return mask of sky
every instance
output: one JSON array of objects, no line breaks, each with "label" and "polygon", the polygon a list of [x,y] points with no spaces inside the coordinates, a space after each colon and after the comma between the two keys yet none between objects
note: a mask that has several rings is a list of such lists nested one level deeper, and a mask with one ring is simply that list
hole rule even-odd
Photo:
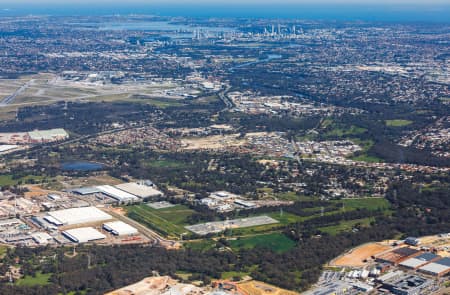
[{"label": "sky", "polygon": [[290,18],[324,20],[350,20],[418,22],[431,22],[450,23],[449,17],[450,13],[450,0],[0,0],[0,16],[39,15],[85,15],[140,14],[170,16],[201,17],[232,17],[255,18]]},{"label": "sky", "polygon": [[[183,0],[129,0],[125,3],[146,4],[171,4],[169,3],[178,4],[206,4],[210,5],[215,4],[253,4],[257,5],[264,4],[317,4],[321,3],[326,4],[355,4],[364,5],[366,4],[371,5],[375,4],[394,5],[422,5],[426,6],[435,5],[450,5],[450,0]],[[67,4],[123,4],[124,0],[0,0],[0,4],[56,4],[60,5]]]}]

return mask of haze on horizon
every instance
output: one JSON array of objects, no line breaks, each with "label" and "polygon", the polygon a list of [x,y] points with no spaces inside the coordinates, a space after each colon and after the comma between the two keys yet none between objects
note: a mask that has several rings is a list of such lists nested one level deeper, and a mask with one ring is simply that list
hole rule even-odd
[{"label": "haze on horizon", "polygon": [[[218,0],[214,1],[208,0],[191,0],[187,1],[175,0],[156,0],[152,1],[136,0],[129,0],[126,4],[130,4],[151,5],[156,4],[180,4],[187,5],[191,4],[198,5],[214,5],[233,4],[248,5],[252,4],[259,5],[290,5],[313,4],[357,4],[362,6],[369,5],[422,5],[426,6],[437,5],[450,5],[450,0],[429,0],[425,1],[421,0],[369,0],[365,1],[357,0],[282,0],[278,1],[270,0],[226,0],[228,1]],[[51,4],[62,5],[71,4],[69,5],[78,4],[124,4],[124,2],[120,0],[66,0],[62,4],[60,0],[0,0],[0,4]]]},{"label": "haze on horizon", "polygon": [[202,17],[221,17],[266,18],[291,18],[325,20],[349,20],[411,22],[432,22],[449,23],[448,16],[450,12],[450,0],[383,0],[255,0],[129,0],[125,2],[120,0],[0,0],[0,16],[39,15],[84,15],[141,14],[167,16]]}]

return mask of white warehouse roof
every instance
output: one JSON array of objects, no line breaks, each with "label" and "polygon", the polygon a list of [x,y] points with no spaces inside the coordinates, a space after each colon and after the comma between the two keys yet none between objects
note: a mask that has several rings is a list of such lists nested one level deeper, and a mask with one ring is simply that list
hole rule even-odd
[{"label": "white warehouse roof", "polygon": [[450,268],[450,258],[448,257],[446,257],[434,262],[433,262],[421,267],[419,270],[424,272],[429,273],[436,275],[441,273],[444,272],[448,272]]},{"label": "white warehouse roof", "polygon": [[109,185],[104,185],[102,186],[98,186],[97,188],[103,193],[119,201],[120,202],[125,202],[136,201],[140,199],[134,195],[114,187]]},{"label": "white warehouse roof", "polygon": [[413,269],[424,265],[438,258],[440,258],[440,256],[430,253],[425,253],[415,257],[411,258],[404,261],[399,264],[401,266],[407,267],[409,268],[413,268]]},{"label": "white warehouse roof", "polygon": [[115,222],[110,222],[103,224],[103,228],[108,231],[116,235],[133,235],[138,233],[137,229],[121,221],[113,221]]},{"label": "white warehouse roof", "polygon": [[113,217],[106,213],[95,207],[83,207],[81,208],[74,208],[62,210],[48,212],[48,217],[44,218],[49,221],[53,219],[58,222],[51,222],[57,225],[69,225],[86,223],[103,221],[111,219]]},{"label": "white warehouse roof", "polygon": [[16,145],[0,145],[0,152],[3,152],[11,150],[20,147]]},{"label": "white warehouse roof", "polygon": [[125,183],[117,185],[115,187],[121,190],[142,198],[157,197],[163,195],[163,193],[150,186],[143,184],[133,182],[131,183]]},{"label": "white warehouse roof", "polygon": [[420,271],[427,272],[425,273],[430,273],[436,275],[449,269],[449,267],[448,266],[436,263],[430,263],[420,268]]},{"label": "white warehouse roof", "polygon": [[97,240],[105,239],[106,237],[105,235],[95,229],[91,227],[82,227],[84,228],[79,228],[67,230],[62,232],[63,235],[67,237],[74,242],[80,243],[84,243]]},{"label": "white warehouse roof", "polygon": [[48,233],[42,232],[36,232],[31,235],[34,241],[39,244],[41,245],[45,245],[46,244],[53,239]]},{"label": "white warehouse roof", "polygon": [[32,140],[52,140],[56,138],[65,138],[69,136],[67,132],[64,129],[60,128],[55,128],[57,129],[43,130],[36,130],[29,132],[28,133],[28,134]]}]

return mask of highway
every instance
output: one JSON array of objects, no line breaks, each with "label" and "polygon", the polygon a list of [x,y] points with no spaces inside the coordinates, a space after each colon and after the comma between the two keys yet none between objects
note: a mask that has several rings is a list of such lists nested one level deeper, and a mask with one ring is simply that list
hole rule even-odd
[{"label": "highway", "polygon": [[219,98],[220,98],[225,105],[226,107],[220,111],[218,112],[221,113],[227,111],[233,108],[234,106],[233,102],[226,96],[227,92],[232,88],[229,86],[226,87],[226,88],[218,93]]}]

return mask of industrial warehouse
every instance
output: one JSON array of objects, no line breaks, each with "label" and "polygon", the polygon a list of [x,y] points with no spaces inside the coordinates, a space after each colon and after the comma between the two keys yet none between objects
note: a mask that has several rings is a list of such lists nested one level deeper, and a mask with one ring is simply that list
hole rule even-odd
[{"label": "industrial warehouse", "polygon": [[162,192],[155,188],[154,184],[150,181],[147,180],[145,181],[124,183],[116,185],[105,185],[90,187],[83,187],[71,190],[72,192],[85,197],[90,198],[99,199],[105,202],[106,198],[110,199],[112,201],[109,203],[120,204],[125,204],[136,203],[146,201],[151,198],[155,198],[163,196]]},{"label": "industrial warehouse", "polygon": [[306,293],[318,295],[333,294],[366,294],[397,294],[402,295],[449,294],[435,292],[448,282],[450,271],[450,236],[447,232],[436,235],[416,238],[407,238],[403,240],[386,240],[379,242],[368,243],[349,250],[345,253],[326,264],[330,269],[324,271],[321,277],[313,290]]},{"label": "industrial warehouse", "polygon": [[399,262],[399,266],[404,267],[408,269],[416,270],[421,267],[433,261],[440,259],[441,257],[432,253],[424,253],[420,255],[406,260],[400,263]]},{"label": "industrial warehouse", "polygon": [[138,234],[138,233],[137,229],[121,221],[113,221],[115,222],[110,222],[103,224],[103,229],[115,235],[120,236],[129,235],[133,235]]},{"label": "industrial warehouse", "polygon": [[70,225],[89,223],[109,220],[113,218],[108,214],[95,207],[85,207],[81,208],[74,208],[62,210],[48,212],[48,215],[44,217],[45,220],[57,226]]},{"label": "industrial warehouse", "polygon": [[79,228],[67,230],[62,232],[63,235],[67,237],[72,241],[78,243],[85,243],[104,239],[107,237],[106,236],[92,227],[82,227],[84,228]]},{"label": "industrial warehouse", "polygon": [[440,277],[450,273],[450,257],[446,257],[441,259],[434,262],[432,262],[421,267],[420,267],[418,271],[427,274]]},{"label": "industrial warehouse", "polygon": [[418,255],[421,253],[420,251],[409,247],[401,247],[403,248],[398,248],[391,251],[383,254],[376,257],[377,262],[387,263],[395,265],[397,265],[403,261]]},{"label": "industrial warehouse", "polygon": [[138,197],[134,195],[114,187],[109,185],[102,185],[104,186],[99,186],[97,187],[100,192],[116,200],[120,203],[131,203],[136,202],[140,199]]},{"label": "industrial warehouse", "polygon": [[145,182],[137,182],[125,183],[117,185],[115,187],[123,191],[127,192],[136,196],[141,199],[146,200],[150,198],[152,198],[159,197],[163,195],[160,191],[154,188],[153,187],[153,183],[152,183],[148,181],[143,181]]}]

